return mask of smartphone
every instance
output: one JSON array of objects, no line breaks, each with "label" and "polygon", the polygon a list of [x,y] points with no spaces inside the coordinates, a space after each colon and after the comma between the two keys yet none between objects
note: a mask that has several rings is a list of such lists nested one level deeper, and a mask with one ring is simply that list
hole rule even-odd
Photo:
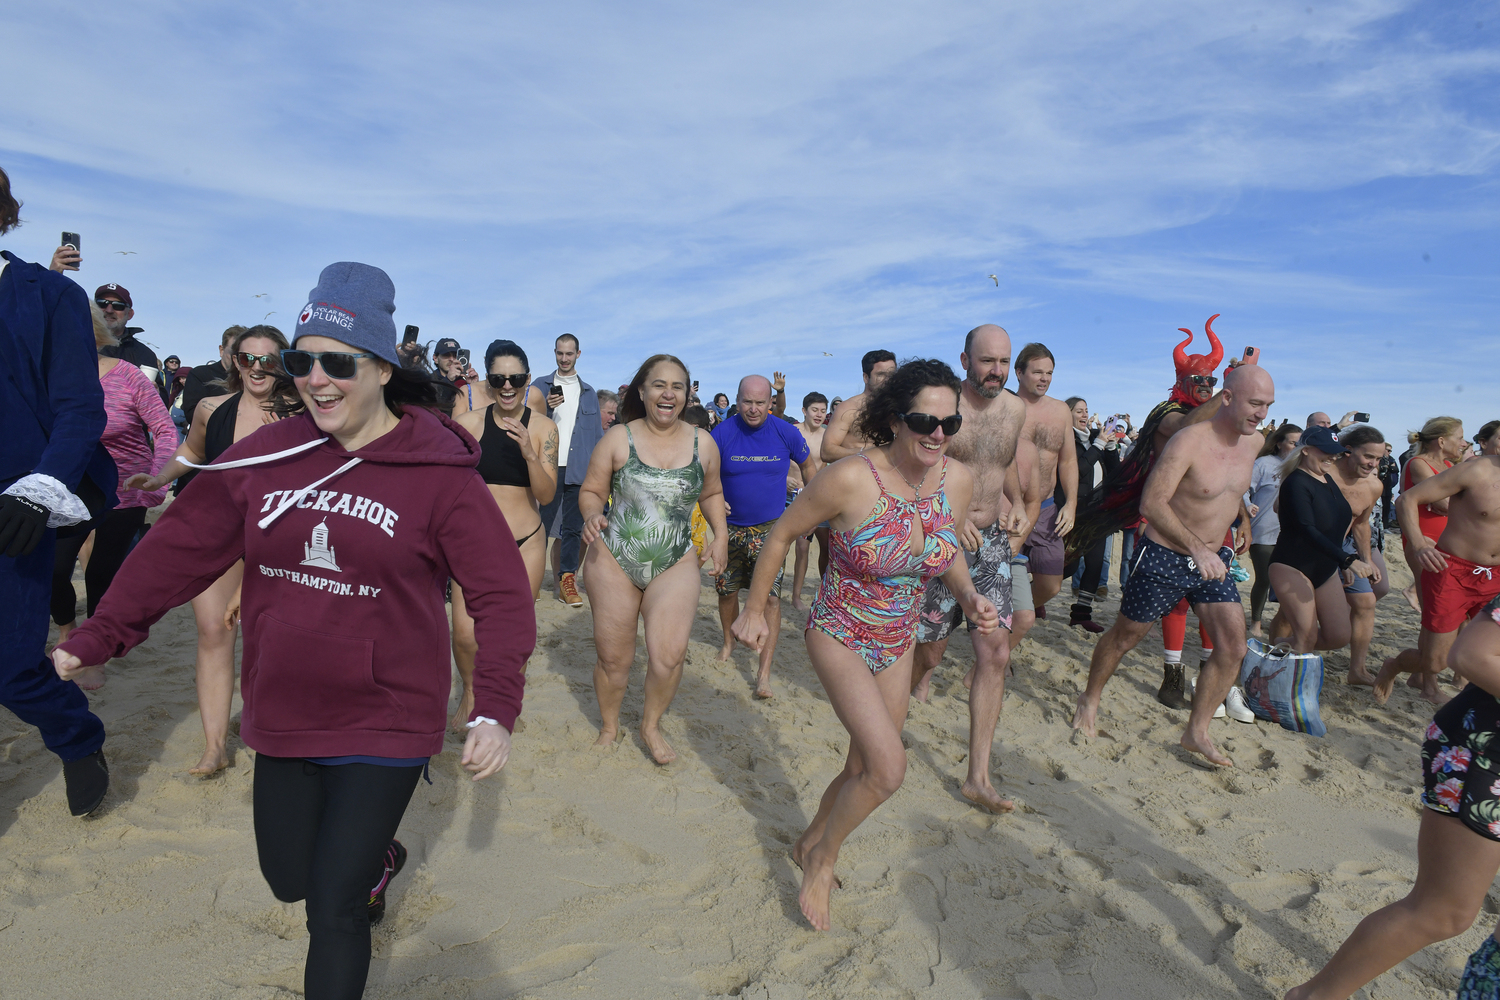
[{"label": "smartphone", "polygon": [[81,252],[81,239],[79,234],[63,231],[61,235],[60,245]]},{"label": "smartphone", "polygon": [[1259,352],[1255,347],[1247,346],[1244,350],[1242,358],[1244,364],[1258,365],[1259,361]]},{"label": "smartphone", "polygon": [[419,327],[415,325],[406,325],[404,332],[403,344],[411,344],[417,341],[419,333]]},{"label": "smartphone", "polygon": [[1369,413],[1356,412],[1353,416],[1355,421],[1361,423],[1368,423],[1371,419]]},{"label": "smartphone", "polygon": [[457,356],[460,366],[460,376],[465,375],[470,369],[470,363],[471,353],[469,349],[461,349],[457,352]]}]

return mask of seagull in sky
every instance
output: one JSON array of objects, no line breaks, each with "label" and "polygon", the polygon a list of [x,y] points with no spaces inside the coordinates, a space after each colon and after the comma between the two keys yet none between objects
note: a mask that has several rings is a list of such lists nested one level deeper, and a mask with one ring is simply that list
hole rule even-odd
[{"label": "seagull in sky", "polygon": [[996,287],[998,287],[998,277],[993,274],[988,275],[995,283]]},{"label": "seagull in sky", "polygon": [[267,313],[263,318],[263,323],[265,319],[269,318],[269,316],[275,314],[275,313],[274,309],[273,311]]},{"label": "seagull in sky", "polygon": [[133,255],[137,253],[133,251],[117,251],[114,253],[121,255]]},{"label": "seagull in sky", "polygon": [[822,352],[823,356],[830,357],[834,356],[832,353],[828,352]]},{"label": "seagull in sky", "polygon": [[252,296],[257,298],[266,297],[270,294],[268,293],[259,293]]}]

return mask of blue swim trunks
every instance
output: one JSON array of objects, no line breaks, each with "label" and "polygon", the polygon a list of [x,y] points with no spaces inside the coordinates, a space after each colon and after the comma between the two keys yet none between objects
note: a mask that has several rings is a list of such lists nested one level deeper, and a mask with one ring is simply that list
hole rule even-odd
[{"label": "blue swim trunks", "polygon": [[[1205,580],[1191,557],[1172,550],[1144,536],[1137,543],[1134,560],[1121,602],[1120,613],[1131,620],[1141,623],[1155,622],[1171,611],[1185,596],[1191,605],[1218,603],[1242,603],[1236,584],[1227,576],[1219,580]],[[1217,552],[1227,571],[1233,557],[1233,550],[1224,545]]]},{"label": "blue swim trunks", "polygon": [[[1348,584],[1343,587],[1344,593],[1349,594],[1373,593],[1373,586],[1369,578],[1356,578],[1352,584]],[[1351,535],[1344,540],[1343,551],[1347,554],[1358,556],[1357,547]],[[1372,546],[1372,559],[1373,557],[1373,544]]]}]

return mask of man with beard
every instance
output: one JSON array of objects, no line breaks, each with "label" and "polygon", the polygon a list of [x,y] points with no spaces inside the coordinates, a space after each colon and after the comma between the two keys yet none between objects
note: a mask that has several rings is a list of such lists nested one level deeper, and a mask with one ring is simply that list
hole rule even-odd
[{"label": "man with beard", "polygon": [[[1015,461],[1017,445],[1028,412],[1025,404],[1015,395],[1004,392],[1010,366],[1011,344],[1007,331],[996,325],[986,324],[969,331],[959,360],[966,373],[957,407],[964,424],[948,444],[948,456],[964,464],[974,476],[974,490],[959,537],[977,591],[993,603],[1004,628],[985,635],[977,632],[977,622],[968,622],[975,655],[975,667],[971,686],[968,773],[960,791],[973,803],[996,814],[1012,811],[1015,803],[1000,796],[991,782],[990,765],[994,733],[1002,705],[1012,619],[1011,534],[1021,535],[1025,529],[1025,509]],[[930,675],[945,651],[949,635],[965,617],[959,603],[939,577],[928,580],[917,635],[913,669],[913,693],[925,702]],[[999,518],[1003,497],[1010,501],[1010,515],[1004,522]]]},{"label": "man with beard", "polygon": [[1158,618],[1187,598],[1214,639],[1214,653],[1204,667],[1180,745],[1219,766],[1233,765],[1218,749],[1208,734],[1208,725],[1232,687],[1246,651],[1245,617],[1239,593],[1227,574],[1234,550],[1222,543],[1241,506],[1261,444],[1260,425],[1275,397],[1271,376],[1258,366],[1243,365],[1231,369],[1213,417],[1183,428],[1168,441],[1146,479],[1139,504],[1147,524],[1115,623],[1095,645],[1087,686],[1079,697],[1071,726],[1089,738],[1097,734],[1097,715],[1102,691],[1126,652],[1138,644]]}]

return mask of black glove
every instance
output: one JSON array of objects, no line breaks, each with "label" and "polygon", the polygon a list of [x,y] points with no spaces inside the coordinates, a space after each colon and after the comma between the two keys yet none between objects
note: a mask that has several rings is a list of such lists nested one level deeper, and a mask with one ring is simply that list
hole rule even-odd
[{"label": "black glove", "polygon": [[14,495],[0,495],[0,552],[11,558],[18,558],[30,554],[44,537],[50,512],[44,507],[30,500]]}]

